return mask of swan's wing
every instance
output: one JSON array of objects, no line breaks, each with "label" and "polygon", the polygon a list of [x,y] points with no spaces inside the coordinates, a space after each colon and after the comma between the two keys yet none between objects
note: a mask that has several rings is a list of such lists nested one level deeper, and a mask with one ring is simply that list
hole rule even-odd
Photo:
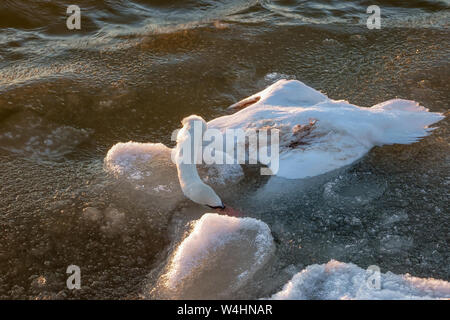
[{"label": "swan's wing", "polygon": [[258,102],[269,106],[302,107],[307,107],[312,106],[329,99],[327,96],[299,81],[295,80],[280,80],[267,88],[260,93],[261,98]]},{"label": "swan's wing", "polygon": [[[225,137],[228,129],[241,129],[248,133],[248,129],[271,128],[278,129],[280,137],[279,156],[278,161],[271,153],[264,149],[258,150],[265,155],[270,155],[264,163],[263,158],[259,157],[261,163],[268,166],[275,175],[291,179],[298,179],[322,174],[352,163],[366,154],[374,145],[363,139],[359,133],[359,128],[355,128],[354,132],[343,130],[328,120],[334,117],[318,110],[297,108],[296,112],[290,108],[282,112],[277,109],[265,108],[259,112],[241,110],[245,114],[237,115],[237,114],[213,120],[210,127],[219,128]],[[299,139],[294,134],[295,125],[308,125],[311,119],[317,119],[316,124],[309,135]]]},{"label": "swan's wing", "polygon": [[257,107],[261,105],[287,107],[291,106],[302,107],[307,107],[312,106],[323,101],[328,100],[327,96],[297,80],[286,80],[282,79],[263,90],[230,106],[229,109],[239,110],[246,108]]},{"label": "swan's wing", "polygon": [[[280,146],[279,161],[270,156],[271,163],[259,162],[268,166],[275,175],[290,179],[299,179],[322,174],[352,163],[363,156],[369,151],[373,144],[358,138],[360,130],[364,131],[364,125],[358,123],[359,128],[345,130],[348,123],[352,123],[352,117],[364,118],[360,114],[360,108],[342,101],[336,102],[329,99],[319,92],[297,81],[279,81],[279,82],[260,93],[261,99],[254,104],[231,115],[218,118],[208,122],[208,128],[218,129],[225,135],[228,129],[241,129],[247,132],[251,129],[271,128],[280,130]],[[308,140],[296,144],[293,135],[294,127],[298,125],[307,125],[312,120],[317,120],[317,124]]]}]

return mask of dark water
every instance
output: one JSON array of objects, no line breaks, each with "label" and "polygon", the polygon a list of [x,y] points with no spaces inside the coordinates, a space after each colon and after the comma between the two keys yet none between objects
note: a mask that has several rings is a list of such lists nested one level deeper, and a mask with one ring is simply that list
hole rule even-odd
[{"label": "dark water", "polygon": [[[208,120],[224,114],[227,106],[284,77],[298,79],[336,99],[345,99],[360,106],[369,106],[394,97],[416,100],[433,111],[448,112],[450,65],[449,1],[305,1],[295,0],[273,1],[182,1],[77,1],[82,13],[81,31],[66,30],[66,1],[2,0],[0,7],[0,298],[145,298],[154,276],[172,246],[173,224],[182,220],[180,211],[166,212],[140,193],[134,193],[107,177],[102,168],[103,158],[110,147],[119,141],[162,142],[170,145],[171,134],[183,117],[195,113]],[[227,195],[226,201],[269,224],[277,241],[276,261],[240,295],[254,299],[272,294],[290,277],[289,270],[334,259],[358,264],[362,267],[377,263],[382,270],[450,280],[449,225],[450,122],[445,118],[433,135],[414,145],[377,148],[361,161],[338,175],[326,177],[306,188],[295,182],[283,182],[291,192],[267,196],[244,182],[242,196]],[[66,267],[71,264],[83,266],[83,290],[65,290]],[[374,4],[381,6],[381,30],[368,30],[366,8]],[[84,219],[82,212],[87,207],[97,207],[104,215],[98,222]],[[197,217],[206,211],[186,201],[182,210],[198,211]]]}]

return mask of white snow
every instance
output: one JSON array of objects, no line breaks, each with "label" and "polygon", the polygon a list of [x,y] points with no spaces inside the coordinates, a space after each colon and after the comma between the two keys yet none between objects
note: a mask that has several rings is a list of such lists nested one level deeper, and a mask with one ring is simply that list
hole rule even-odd
[{"label": "white snow", "polygon": [[326,264],[309,266],[305,269],[297,274],[285,285],[281,291],[273,295],[270,299],[282,300],[327,299],[331,300],[344,299],[376,300],[413,299],[450,299],[450,282],[431,278],[422,278],[414,277],[408,274],[404,275],[397,275],[390,272],[384,273],[379,273],[380,277],[379,287],[377,287],[374,273],[370,272],[350,263],[344,263],[332,260]]}]

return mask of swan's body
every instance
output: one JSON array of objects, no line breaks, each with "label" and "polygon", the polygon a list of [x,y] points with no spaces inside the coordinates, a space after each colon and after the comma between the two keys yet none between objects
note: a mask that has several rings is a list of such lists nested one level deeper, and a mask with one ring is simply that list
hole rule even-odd
[{"label": "swan's body", "polygon": [[281,80],[262,91],[230,107],[232,109],[245,108],[233,114],[214,119],[208,123],[208,128],[218,129],[225,134],[225,129],[248,129],[275,128],[280,130],[280,154],[279,169],[275,175],[290,179],[297,179],[319,175],[352,163],[365,155],[372,147],[388,144],[410,144],[429,134],[433,129],[428,126],[444,118],[442,114],[430,112],[413,101],[395,99],[378,104],[370,108],[359,107],[344,101],[336,101],[296,80]]}]

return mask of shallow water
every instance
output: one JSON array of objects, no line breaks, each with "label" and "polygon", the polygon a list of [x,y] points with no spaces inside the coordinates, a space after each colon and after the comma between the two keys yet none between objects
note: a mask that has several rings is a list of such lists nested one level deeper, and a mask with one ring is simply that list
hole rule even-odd
[{"label": "shallow water", "polygon": [[[282,78],[297,79],[335,99],[342,99],[367,107],[394,97],[416,100],[432,111],[448,113],[449,85],[449,1],[378,1],[382,11],[382,29],[370,30],[365,27],[367,5],[372,1],[319,2],[293,0],[289,1],[101,1],[79,0],[78,4],[82,9],[82,31],[68,31],[65,25],[65,5],[58,1],[5,1],[0,3],[0,229],[0,298],[148,298],[165,261],[187,229],[187,223],[208,211],[185,200],[168,212],[145,192],[106,174],[102,164],[107,152],[117,141],[161,142],[171,146],[171,134],[185,115],[198,114],[209,120],[226,113],[226,107]],[[299,181],[261,180],[259,176],[249,173],[233,192],[220,191],[225,202],[268,224],[276,243],[275,258],[234,297],[258,298],[273,295],[297,271],[312,263],[325,263],[332,259],[354,263],[363,268],[376,263],[384,271],[450,280],[449,228],[450,128],[448,117],[431,136],[414,145],[377,147],[356,164],[325,176]],[[72,291],[65,289],[66,269],[72,263],[82,268],[82,289]],[[42,276],[46,283],[35,280]]]}]

